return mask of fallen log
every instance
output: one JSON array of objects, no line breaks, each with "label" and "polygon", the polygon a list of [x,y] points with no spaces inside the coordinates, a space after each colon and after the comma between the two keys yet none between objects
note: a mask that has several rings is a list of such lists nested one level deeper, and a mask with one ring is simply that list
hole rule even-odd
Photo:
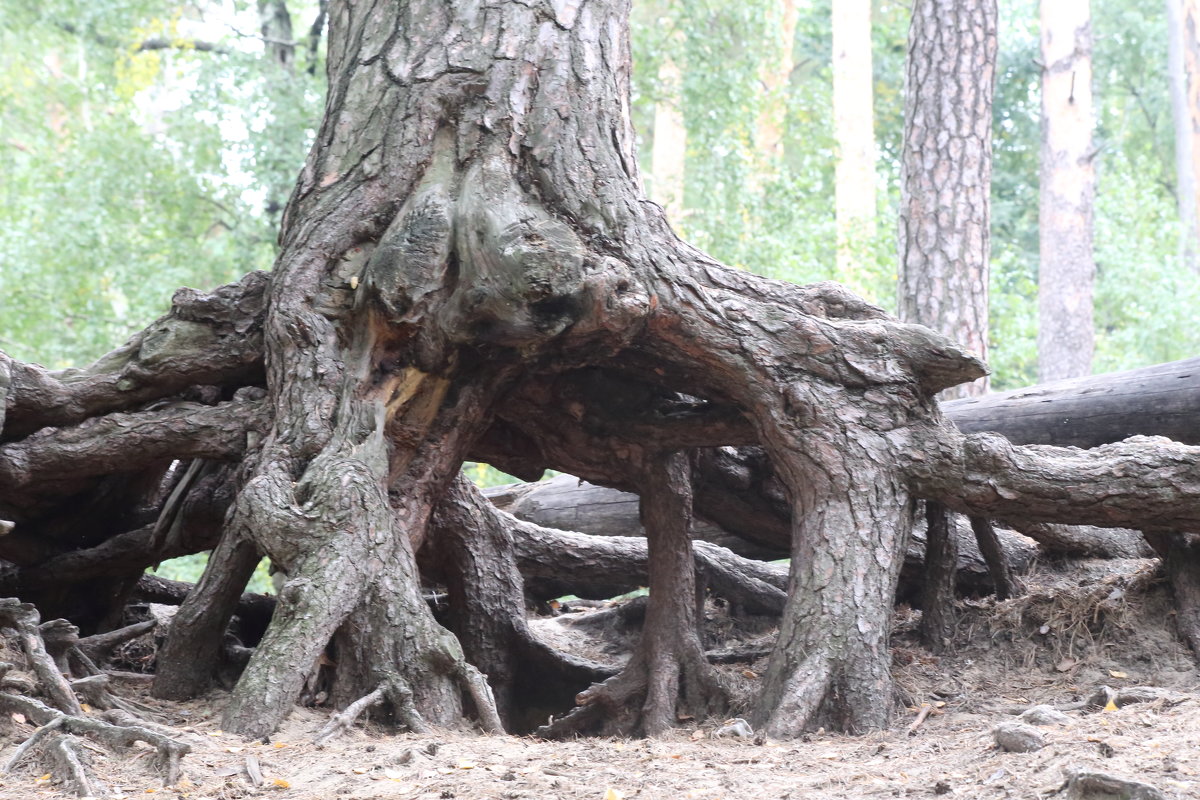
[{"label": "fallen log", "polygon": [[1187,444],[1200,444],[1200,357],[1135,369],[1049,383],[942,403],[942,411],[964,433],[999,432],[1015,444],[1043,444],[1089,448],[1138,435],[1159,435]]},{"label": "fallen log", "polygon": [[[495,505],[518,519],[550,530],[571,531],[558,547],[541,539],[526,541],[529,529],[524,529],[516,541],[528,592],[540,600],[567,594],[596,598],[613,597],[645,585],[644,544],[622,551],[613,538],[585,547],[579,533],[600,537],[641,537],[645,535],[639,520],[637,495],[584,482],[566,474],[541,482],[494,487],[483,492]],[[957,591],[965,595],[985,595],[994,591],[991,575],[970,529],[960,517],[954,530],[958,544]],[[708,522],[695,525],[694,539],[724,547],[747,559],[773,560],[787,557],[786,518],[780,518],[778,541],[773,549],[749,542]],[[918,523],[909,544],[900,578],[899,596],[907,600],[916,596],[924,568],[925,529]],[[1031,541],[1013,531],[998,530],[1011,570],[1023,572],[1038,552]],[[612,550],[616,560],[607,563],[596,557],[580,556],[601,547]],[[787,568],[779,567],[777,586],[784,588]],[[559,550],[572,550],[574,554],[554,555]]]}]

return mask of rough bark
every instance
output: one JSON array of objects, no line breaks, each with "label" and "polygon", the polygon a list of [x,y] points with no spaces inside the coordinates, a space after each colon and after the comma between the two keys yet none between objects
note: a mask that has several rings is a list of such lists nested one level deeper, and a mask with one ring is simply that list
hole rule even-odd
[{"label": "rough bark", "polygon": [[646,529],[648,546],[649,598],[641,637],[625,667],[617,675],[578,694],[578,707],[565,717],[539,729],[541,736],[560,737],[598,728],[607,734],[627,735],[633,732],[653,736],[665,733],[675,722],[677,705],[697,717],[724,710],[727,699],[707,661],[699,637],[696,587],[689,529],[691,520],[691,470],[686,456],[677,452],[651,455],[644,467],[640,517]]},{"label": "rough bark", "polygon": [[527,529],[491,506],[469,482],[460,477],[439,504],[432,523],[433,539],[437,547],[438,573],[445,580],[449,596],[449,626],[458,638],[468,661],[485,675],[495,695],[496,706],[506,730],[525,734],[548,717],[569,705],[574,695],[589,683],[608,675],[603,669],[575,657],[552,650],[533,636],[527,624],[522,571],[518,571],[518,559],[514,537],[519,537],[524,547]]},{"label": "rough bark", "polygon": [[1179,636],[1189,644],[1195,654],[1200,658],[1200,543],[1196,534],[1176,535],[1155,532],[1147,535],[1148,540],[1162,559],[1163,567],[1176,599],[1177,607],[1176,622]]},{"label": "rough bark", "polygon": [[1021,592],[1021,581],[1015,577],[1015,571],[996,530],[989,520],[979,517],[971,517],[970,523],[982,556],[986,562],[997,600],[1008,600]]},{"label": "rough bark", "polygon": [[[992,108],[997,48],[997,10],[995,0],[921,0],[914,5],[909,29],[899,225],[900,271],[898,293],[899,319],[929,326],[964,345],[981,359],[987,359]],[[987,377],[946,390],[947,399],[987,393]]]},{"label": "rough bark", "polygon": [[955,607],[955,566],[957,562],[957,540],[952,532],[947,510],[939,503],[928,500],[925,504],[925,514],[927,519],[924,582],[921,600],[922,617],[919,630],[923,643],[935,653],[943,652],[952,639],[956,616]]},{"label": "rough bark", "polygon": [[1040,264],[1038,282],[1038,373],[1040,382],[1079,377],[1090,373],[1094,344],[1093,313],[1093,288],[1095,277],[1093,234],[1095,175],[1092,133],[1094,122],[1092,87],[1090,0],[1044,0],[1040,3],[1042,82],[1042,135],[1039,216]]},{"label": "rough bark", "polygon": [[192,386],[253,384],[261,380],[263,352],[261,328],[264,294],[268,280],[265,273],[254,272],[235,283],[208,293],[180,288],[172,299],[172,311],[87,368],[75,368],[52,372],[37,365],[18,362],[0,353],[0,385],[4,386],[6,409],[0,424],[0,441],[12,441],[44,427],[73,425],[106,412],[133,408],[146,402],[174,395]]},{"label": "rough bark", "polygon": [[211,687],[224,647],[224,637],[239,600],[261,557],[252,542],[227,534],[212,555],[200,581],[183,602],[171,622],[170,632],[157,656],[153,694],[160,698],[182,700],[199,696]]},{"label": "rough bark", "polygon": [[[939,333],[895,320],[834,284],[798,287],[727,269],[679,241],[641,190],[628,115],[627,2],[594,0],[582,5],[380,0],[331,10],[327,115],[284,215],[279,261],[271,275],[182,302],[152,330],[164,332],[158,362],[147,334],[82,375],[53,374],[4,361],[5,450],[46,426],[65,428],[108,413],[149,414],[155,401],[236,402],[235,390],[265,382],[267,423],[247,437],[234,481],[238,494],[220,533],[265,553],[288,575],[270,625],[236,687],[222,724],[255,738],[270,734],[292,705],[319,654],[332,647],[331,700],[341,707],[379,692],[397,722],[414,729],[457,721],[473,705],[485,727],[494,727],[493,701],[453,636],[435,621],[421,593],[414,551],[432,535],[429,522],[466,456],[485,449],[523,476],[551,466],[622,488],[640,480],[647,506],[682,507],[684,484],[638,479],[659,453],[711,447],[696,457],[733,486],[749,487],[790,512],[781,519],[792,562],[780,635],[753,715],[771,736],[790,736],[817,725],[858,731],[887,724],[891,699],[887,629],[917,497],[969,514],[1191,531],[1200,520],[1197,448],[1140,438],[1087,451],[1012,445],[994,435],[964,436],[940,415],[934,395],[983,374],[983,364]],[[5,491],[4,503],[24,513],[4,540],[39,531],[21,545],[32,566],[64,552],[71,531],[86,531],[90,548],[143,528],[148,542],[169,541],[180,513],[173,489],[201,471],[143,462],[136,473],[81,477],[86,485],[43,495],[36,508]],[[668,588],[686,584],[685,539],[671,526],[665,574]],[[696,648],[671,637],[666,658],[647,658],[646,691],[673,659],[687,665]],[[703,512],[720,525],[746,508],[731,502]],[[82,525],[83,503],[102,511],[100,527]],[[687,622],[688,609],[675,597],[663,616]],[[228,569],[235,561],[226,548],[211,569]],[[480,539],[474,559],[503,547]],[[647,713],[655,729],[663,715],[657,698]],[[45,506],[77,504],[62,518]]]}]

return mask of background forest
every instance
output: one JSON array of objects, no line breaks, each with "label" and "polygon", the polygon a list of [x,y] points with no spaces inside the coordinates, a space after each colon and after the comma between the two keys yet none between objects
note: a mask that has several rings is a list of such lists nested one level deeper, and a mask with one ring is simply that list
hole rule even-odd
[{"label": "background forest", "polygon": [[[177,3],[158,0],[0,0],[0,313],[4,320],[0,350],[57,369],[94,359],[162,313],[178,286],[211,287],[273,264],[278,218],[321,115],[324,86],[323,43],[324,3]],[[896,241],[908,4],[877,0],[872,6],[870,82],[874,138],[873,197],[859,198],[873,212],[840,247],[835,198],[838,139],[834,122],[832,0],[634,0],[634,108],[643,172],[651,196],[667,207],[680,236],[727,263],[795,283],[834,278],[892,311],[896,306]],[[1096,372],[1178,359],[1200,351],[1200,330],[1192,323],[1200,289],[1194,270],[1181,260],[1168,63],[1168,24],[1164,4],[1117,0],[1092,2],[1096,109]],[[994,390],[1036,383],[1040,79],[1037,3],[1011,0],[1001,4],[994,128],[990,342]]]}]

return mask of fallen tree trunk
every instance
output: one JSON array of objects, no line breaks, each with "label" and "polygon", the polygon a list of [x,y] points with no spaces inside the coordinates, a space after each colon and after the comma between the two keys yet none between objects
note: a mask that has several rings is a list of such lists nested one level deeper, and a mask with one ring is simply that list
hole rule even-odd
[{"label": "fallen tree trunk", "polygon": [[995,432],[1003,435],[1015,444],[1043,444],[1063,446],[1092,447],[1121,440],[1135,435],[1162,436],[1187,444],[1200,444],[1200,357],[1124,371],[1060,381],[942,403],[942,411],[964,433]]},{"label": "fallen tree trunk", "polygon": [[[542,482],[502,486],[483,490],[483,494],[501,509],[538,528],[522,528],[516,538],[520,566],[529,594],[543,600],[570,594],[599,600],[623,594],[645,585],[644,543],[621,544],[622,538],[645,536],[637,513],[638,495],[584,482],[572,476],[561,475]],[[698,562],[716,545],[741,557],[736,571],[765,570],[758,578],[785,590],[787,567],[765,564],[753,568],[754,562],[788,558],[787,519],[780,517],[777,524],[767,532],[779,531],[773,548],[750,542],[709,523],[697,525],[693,532]],[[991,575],[971,530],[960,519],[954,529],[957,541],[957,592],[962,595],[987,595],[995,590]],[[897,596],[906,601],[916,601],[924,565],[925,529],[918,523],[908,544]],[[1028,538],[1004,529],[998,531],[1011,570],[1025,572],[1038,552]],[[745,589],[736,589],[731,581],[729,591],[718,593],[756,613],[779,613],[782,607],[772,600],[766,605],[741,597]],[[722,486],[709,483],[709,492],[722,492]]]}]

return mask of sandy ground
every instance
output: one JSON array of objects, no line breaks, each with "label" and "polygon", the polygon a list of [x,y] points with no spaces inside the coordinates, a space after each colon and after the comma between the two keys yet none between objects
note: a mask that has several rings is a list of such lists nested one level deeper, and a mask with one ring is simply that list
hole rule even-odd
[{"label": "sandy ground", "polygon": [[[635,798],[678,800],[919,797],[1006,798],[1066,797],[1064,778],[1074,770],[1093,770],[1154,785],[1168,798],[1200,798],[1200,680],[1191,654],[1174,639],[1169,596],[1145,562],[1108,563],[1035,576],[1028,596],[1004,604],[982,601],[964,605],[953,654],[940,658],[916,646],[911,631],[915,615],[899,611],[893,649],[897,682],[903,701],[890,730],[852,737],[819,731],[797,742],[710,736],[723,720],[687,721],[669,737],[656,740],[589,739],[564,742],[446,730],[424,736],[392,735],[368,725],[320,747],[310,743],[328,712],[298,708],[271,743],[245,742],[216,728],[225,697],[221,692],[185,705],[150,701],[193,749],[184,760],[185,780],[167,789],[156,779],[150,751],[137,751],[122,758],[98,748],[90,751],[93,766],[114,796],[189,798],[462,798],[466,800],[537,798],[600,800]],[[992,730],[1016,709],[1035,703],[1070,704],[1101,687],[1165,686],[1172,698],[1110,710],[1070,711],[1068,723],[1041,728],[1048,745],[1034,753],[1007,753],[995,747]],[[29,759],[0,779],[2,800],[67,796]],[[15,724],[0,745],[0,763],[33,728]],[[935,713],[910,732],[922,703],[935,707]]]}]

